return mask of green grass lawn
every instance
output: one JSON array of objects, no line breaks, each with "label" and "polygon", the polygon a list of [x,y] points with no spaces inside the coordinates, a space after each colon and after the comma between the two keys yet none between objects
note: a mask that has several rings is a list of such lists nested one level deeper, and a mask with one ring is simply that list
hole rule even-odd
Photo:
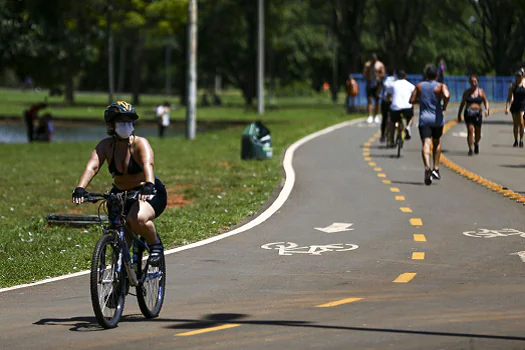
[{"label": "green grass lawn", "polygon": [[[268,110],[263,117],[241,107],[229,107],[200,109],[197,115],[213,119],[245,120],[246,124],[260,118],[273,133],[274,159],[262,161],[240,161],[240,135],[245,125],[235,124],[197,135],[196,140],[190,141],[183,138],[149,139],[155,153],[155,173],[167,186],[170,206],[155,222],[168,249],[216,235],[250,218],[269,200],[282,181],[281,159],[287,146],[304,136],[323,128],[349,119],[341,106],[336,106],[328,102],[316,103],[315,99],[328,98],[324,96],[305,100],[302,108],[299,99],[289,105]],[[0,236],[0,288],[88,269],[94,244],[100,235],[99,227],[94,226],[78,228],[48,225],[44,215],[52,213],[77,213],[96,214],[96,206],[91,204],[76,206],[70,202],[71,194],[96,142],[74,142],[42,144],[0,144],[0,221],[2,229]],[[111,186],[111,178],[105,165],[87,190],[104,192]],[[22,106],[28,102],[13,92],[9,104]],[[100,110],[92,116],[99,118]],[[6,98],[1,92],[3,103]],[[103,99],[97,102],[103,106]]]}]

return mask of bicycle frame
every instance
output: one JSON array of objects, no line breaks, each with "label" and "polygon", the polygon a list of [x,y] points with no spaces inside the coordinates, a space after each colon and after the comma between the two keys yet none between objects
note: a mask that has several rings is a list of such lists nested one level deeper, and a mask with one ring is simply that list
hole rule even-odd
[{"label": "bicycle frame", "polygon": [[[94,193],[89,194],[87,201],[94,203],[103,200],[98,209],[99,221],[103,234],[114,235],[119,251],[119,255],[116,268],[119,275],[122,269],[123,264],[131,286],[136,286],[140,283],[143,283],[150,279],[157,278],[160,274],[155,274],[150,276],[143,274],[138,278],[133,264],[138,264],[137,258],[137,249],[142,249],[149,252],[149,247],[134,233],[127,227],[125,208],[126,201],[136,199],[138,191],[128,191],[117,194],[109,193],[100,194]],[[110,225],[104,226],[101,216],[100,208],[104,205],[108,210],[107,217]],[[132,244],[133,256],[131,256],[128,241],[126,237],[131,238]],[[137,265],[137,272],[139,267]]]}]

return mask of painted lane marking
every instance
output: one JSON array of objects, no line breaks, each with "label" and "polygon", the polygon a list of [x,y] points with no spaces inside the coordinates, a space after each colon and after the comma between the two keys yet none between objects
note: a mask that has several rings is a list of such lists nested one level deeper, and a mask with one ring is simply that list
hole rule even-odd
[{"label": "painted lane marking", "polygon": [[369,157],[365,157],[364,159],[365,161],[369,161],[372,159]]},{"label": "painted lane marking", "polygon": [[321,308],[332,307],[340,305],[354,302],[359,301],[365,299],[363,298],[346,298],[348,299],[344,299],[337,301],[331,302],[324,304],[322,304],[315,307]]},{"label": "painted lane marking", "polygon": [[414,241],[419,242],[427,242],[426,236],[423,234],[413,234]]},{"label": "painted lane marking", "polygon": [[405,199],[405,197],[403,196],[395,196],[395,200],[398,201],[404,201]]},{"label": "painted lane marking", "polygon": [[423,223],[421,219],[419,218],[411,218],[410,220],[410,224],[413,226],[423,226]]},{"label": "painted lane marking", "polygon": [[476,231],[469,231],[463,232],[463,234],[470,237],[479,238],[490,238],[501,237],[514,236],[518,235],[521,237],[525,238],[525,233],[518,230],[509,228],[505,228],[497,230],[493,230],[481,228]]},{"label": "painted lane marking", "polygon": [[412,209],[407,207],[400,207],[400,210],[405,213],[412,213]]},{"label": "painted lane marking", "polygon": [[413,252],[412,255],[412,259],[415,260],[424,260],[425,258],[425,253],[423,252]]},{"label": "painted lane marking", "polygon": [[328,233],[350,231],[355,229],[349,227],[353,225],[353,223],[334,223],[324,228],[320,228],[316,227],[314,229]]},{"label": "painted lane marking", "polygon": [[370,153],[368,152],[363,152],[363,156],[368,157],[370,156]]},{"label": "painted lane marking", "polygon": [[227,329],[233,328],[241,326],[240,324],[229,324],[227,325],[212,327],[203,329],[192,331],[176,334],[175,336],[190,336],[205,333],[217,331]]},{"label": "painted lane marking", "polygon": [[397,283],[406,283],[410,281],[415,277],[417,273],[404,273],[400,275],[392,282]]},{"label": "painted lane marking", "polygon": [[391,184],[392,183],[391,180],[382,180],[383,184]]},{"label": "painted lane marking", "polygon": [[386,174],[382,173],[378,173],[377,176],[381,178],[385,178],[386,176]]},{"label": "painted lane marking", "polygon": [[376,162],[369,162],[368,165],[371,166],[376,166]]},{"label": "painted lane marking", "polygon": [[285,255],[289,256],[295,253],[304,254],[316,255],[320,255],[325,252],[338,252],[349,251],[357,249],[359,245],[351,244],[346,244],[340,243],[324,245],[317,245],[305,246],[299,247],[299,245],[295,243],[291,242],[273,242],[261,246],[262,249],[269,249],[267,250],[275,249],[279,251],[279,255]]},{"label": "painted lane marking", "polygon": [[[494,182],[486,179],[461,167],[447,158],[446,156],[442,154],[440,160],[443,165],[457,173],[462,176],[485,187],[506,197],[519,203],[525,204],[525,195],[516,192]],[[457,124],[457,120],[451,120],[445,124],[444,128],[443,133],[444,134],[451,128]]]},{"label": "painted lane marking", "polygon": [[[346,127],[356,125],[364,120],[364,118],[359,118],[334,125],[308,135],[295,142],[287,148],[282,161],[285,177],[284,183],[278,196],[272,204],[263,212],[247,223],[231,231],[193,243],[164,251],[165,256],[171,254],[186,250],[195,248],[209,244],[246,231],[261,224],[268,219],[282,207],[290,195],[295,183],[295,171],[292,165],[295,151],[304,144],[316,138]],[[84,270],[76,273],[54,277],[52,278],[31,283],[4,288],[0,288],[0,293],[18,289],[30,287],[70,278],[89,274],[91,270]]]},{"label": "painted lane marking", "polygon": [[400,192],[399,188],[393,187],[392,188],[391,186],[390,191],[394,193],[398,193]]},{"label": "painted lane marking", "polygon": [[509,254],[512,255],[518,255],[522,262],[525,262],[525,251],[522,251],[518,252]]},{"label": "painted lane marking", "polygon": [[383,170],[383,169],[379,167],[375,167],[374,170],[374,171],[379,172]]}]

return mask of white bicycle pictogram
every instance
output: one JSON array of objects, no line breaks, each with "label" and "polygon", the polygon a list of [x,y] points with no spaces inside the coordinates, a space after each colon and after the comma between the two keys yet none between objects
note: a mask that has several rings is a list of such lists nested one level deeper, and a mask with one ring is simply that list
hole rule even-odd
[{"label": "white bicycle pictogram", "polygon": [[261,246],[262,249],[267,249],[269,250],[274,249],[279,251],[279,255],[305,254],[316,255],[320,255],[325,252],[338,252],[349,251],[357,249],[359,245],[344,243],[340,243],[324,245],[299,246],[298,244],[291,242],[273,242]]},{"label": "white bicycle pictogram", "polygon": [[505,228],[497,230],[493,230],[481,228],[477,231],[469,231],[463,232],[463,234],[470,237],[479,238],[491,238],[500,237],[515,236],[519,236],[525,238],[525,232],[520,231],[515,229]]}]

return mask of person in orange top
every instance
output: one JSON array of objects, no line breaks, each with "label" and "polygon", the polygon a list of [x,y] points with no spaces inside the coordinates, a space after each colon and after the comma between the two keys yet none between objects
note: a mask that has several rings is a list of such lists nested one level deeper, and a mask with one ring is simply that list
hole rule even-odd
[{"label": "person in orange top", "polygon": [[350,113],[350,111],[354,108],[355,104],[355,97],[358,95],[359,91],[359,86],[357,82],[351,74],[350,73],[348,80],[346,81],[347,99],[347,112]]}]

